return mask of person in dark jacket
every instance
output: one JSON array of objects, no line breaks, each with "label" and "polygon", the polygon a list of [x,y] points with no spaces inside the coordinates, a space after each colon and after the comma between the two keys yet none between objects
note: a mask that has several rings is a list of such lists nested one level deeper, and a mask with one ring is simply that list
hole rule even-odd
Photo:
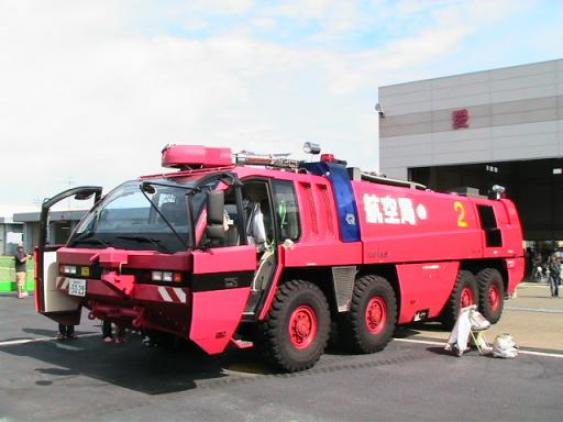
[{"label": "person in dark jacket", "polygon": [[559,297],[559,286],[561,281],[560,277],[561,269],[561,260],[559,255],[556,251],[550,258],[550,261],[548,267],[549,268],[551,293],[552,297]]},{"label": "person in dark jacket", "polygon": [[28,295],[25,289],[26,277],[26,266],[28,259],[31,257],[25,253],[24,249],[23,244],[18,244],[15,255],[15,267],[16,277],[17,297],[20,299],[27,297]]}]

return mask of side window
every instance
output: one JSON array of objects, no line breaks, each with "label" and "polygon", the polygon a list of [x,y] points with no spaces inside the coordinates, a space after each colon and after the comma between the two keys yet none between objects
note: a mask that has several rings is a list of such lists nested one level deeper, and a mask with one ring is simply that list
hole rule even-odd
[{"label": "side window", "polygon": [[489,247],[498,247],[502,246],[502,235],[501,231],[498,227],[493,207],[489,206],[481,205],[477,206],[482,228],[484,230],[486,238],[486,245]]},{"label": "side window", "polygon": [[242,190],[244,213],[245,211],[246,231],[247,239],[249,244],[255,244],[261,249],[271,244],[274,238],[274,228],[272,220],[271,205],[269,198],[268,185],[266,181],[260,180],[248,180],[244,182]]},{"label": "side window", "polygon": [[275,210],[277,215],[281,237],[280,242],[289,239],[295,241],[299,239],[300,235],[299,211],[294,187],[293,182],[276,180],[273,183],[275,206]]}]

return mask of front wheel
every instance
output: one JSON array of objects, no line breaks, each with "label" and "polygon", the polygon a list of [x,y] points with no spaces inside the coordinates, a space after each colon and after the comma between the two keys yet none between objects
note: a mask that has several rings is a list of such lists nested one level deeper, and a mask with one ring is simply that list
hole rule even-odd
[{"label": "front wheel", "polygon": [[356,280],[349,313],[345,317],[343,321],[342,333],[348,345],[353,351],[361,353],[372,353],[383,349],[391,340],[397,321],[397,305],[395,293],[389,282],[383,277],[372,275],[365,275]]},{"label": "front wheel", "polygon": [[310,368],[317,362],[324,351],[328,340],[330,329],[330,313],[327,301],[322,291],[315,285],[307,281],[299,280],[292,280],[283,284],[279,289],[268,318],[263,327],[263,344],[267,358],[279,369],[289,372],[301,371]]}]

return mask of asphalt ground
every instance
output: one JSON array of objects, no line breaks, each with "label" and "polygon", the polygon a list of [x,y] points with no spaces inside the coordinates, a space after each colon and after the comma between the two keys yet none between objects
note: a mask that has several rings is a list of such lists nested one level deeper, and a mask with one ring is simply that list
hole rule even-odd
[{"label": "asphalt ground", "polygon": [[486,336],[492,341],[493,332],[509,332],[515,335],[522,352],[516,359],[508,360],[479,356],[475,350],[459,358],[444,352],[442,344],[449,334],[431,323],[412,325],[398,330],[396,339],[383,351],[372,355],[352,355],[330,349],[313,369],[295,374],[277,374],[271,371],[252,350],[232,351],[218,357],[208,357],[194,350],[170,351],[142,346],[139,335],[130,335],[126,344],[103,344],[98,323],[84,319],[77,332],[78,339],[64,343],[53,341],[57,326],[49,320],[34,313],[32,299],[18,300],[12,295],[0,295],[0,421],[53,420],[148,420],[236,420],[305,421],[336,420],[359,421],[462,420],[561,420],[563,416],[563,349],[561,343],[563,320],[563,299],[551,299],[545,286],[524,284],[519,290],[517,299],[507,302],[503,318]]}]

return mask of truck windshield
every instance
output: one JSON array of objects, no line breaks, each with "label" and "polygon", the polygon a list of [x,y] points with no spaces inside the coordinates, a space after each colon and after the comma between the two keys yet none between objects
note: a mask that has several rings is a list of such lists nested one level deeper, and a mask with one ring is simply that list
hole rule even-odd
[{"label": "truck windshield", "polygon": [[[130,181],[121,185],[108,194],[79,224],[68,243],[69,246],[85,246],[95,248],[101,248],[110,246],[127,249],[148,250],[156,250],[167,253],[171,253],[186,249],[185,245],[178,238],[164,220],[147,199],[139,187],[140,181]],[[168,186],[161,186],[155,185],[153,191],[145,193],[178,234],[187,241],[191,230],[186,197],[188,185]],[[190,196],[196,219],[200,212],[206,197],[205,189]],[[166,185],[174,184],[167,180]],[[207,185],[203,187],[212,188]]]}]

